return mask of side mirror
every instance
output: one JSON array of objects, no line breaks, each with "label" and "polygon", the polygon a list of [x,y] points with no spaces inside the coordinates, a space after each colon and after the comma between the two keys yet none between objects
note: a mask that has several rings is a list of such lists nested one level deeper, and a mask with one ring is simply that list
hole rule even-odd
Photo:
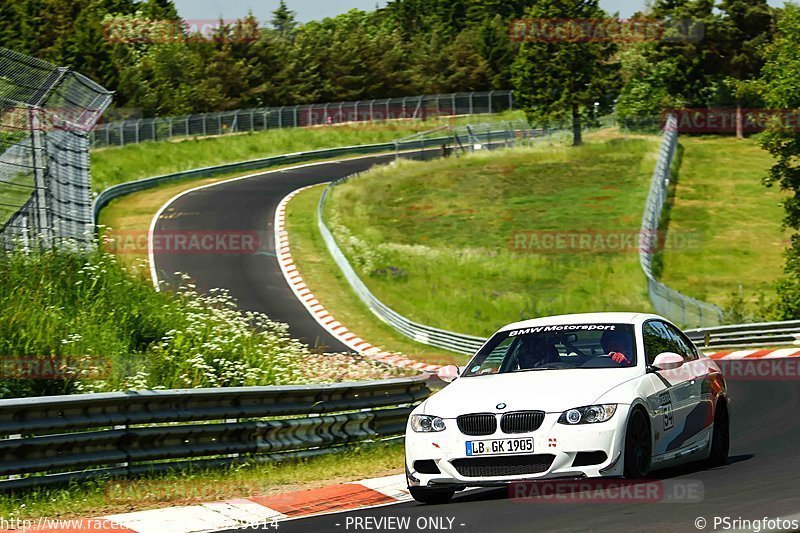
[{"label": "side mirror", "polygon": [[684,363],[684,358],[679,354],[672,352],[663,352],[656,357],[651,367],[654,370],[673,370],[681,367]]},{"label": "side mirror", "polygon": [[449,365],[439,369],[437,374],[440,379],[445,382],[449,383],[457,379],[461,372],[461,368],[454,365]]}]

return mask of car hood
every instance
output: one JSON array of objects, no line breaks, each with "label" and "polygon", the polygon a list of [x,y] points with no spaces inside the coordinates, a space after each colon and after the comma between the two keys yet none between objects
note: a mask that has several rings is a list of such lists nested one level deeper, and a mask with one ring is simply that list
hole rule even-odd
[{"label": "car hood", "polygon": [[[538,410],[552,413],[592,404],[610,390],[640,375],[640,370],[633,368],[543,370],[459,378],[428,399],[423,406],[423,413],[448,418],[454,418],[462,414],[485,412],[508,412],[522,410]],[[498,410],[497,405],[502,403],[506,404],[505,408]]]}]

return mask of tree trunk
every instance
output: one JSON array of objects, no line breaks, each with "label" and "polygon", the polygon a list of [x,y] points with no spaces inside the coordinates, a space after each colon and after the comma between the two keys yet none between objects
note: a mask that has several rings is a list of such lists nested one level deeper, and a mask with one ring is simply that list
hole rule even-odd
[{"label": "tree trunk", "polygon": [[573,140],[573,146],[578,146],[582,145],[582,126],[580,117],[579,108],[577,104],[573,104],[572,109],[572,118]]},{"label": "tree trunk", "polygon": [[737,139],[744,139],[743,128],[743,117],[742,110],[740,102],[737,101],[736,114],[736,135]]}]

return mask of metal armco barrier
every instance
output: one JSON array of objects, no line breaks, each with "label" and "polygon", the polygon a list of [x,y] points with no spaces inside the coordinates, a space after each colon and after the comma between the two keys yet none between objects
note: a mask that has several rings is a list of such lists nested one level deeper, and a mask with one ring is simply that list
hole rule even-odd
[{"label": "metal armco barrier", "polygon": [[145,391],[0,400],[0,463],[0,475],[25,477],[0,480],[0,490],[104,476],[114,476],[160,471],[192,465],[217,465],[254,460],[269,460],[317,455],[349,443],[404,434],[407,418],[414,406],[430,395],[425,375],[380,381],[319,385]]},{"label": "metal armco barrier", "polygon": [[739,325],[729,325],[709,328],[686,330],[687,335],[701,348],[706,346],[706,336],[708,336],[707,348],[716,349],[762,347],[800,345],[800,320],[795,321],[758,323]]},{"label": "metal armco barrier", "polygon": [[639,253],[641,267],[647,279],[649,296],[653,306],[658,313],[684,326],[702,327],[719,325],[723,319],[723,312],[715,305],[686,296],[656,279],[652,269],[652,263],[659,240],[659,228],[663,209],[667,199],[670,180],[670,171],[678,143],[677,116],[670,115],[664,128],[663,139],[653,176],[643,215],[640,234]]},{"label": "metal armco barrier", "polygon": [[[330,183],[323,192],[318,205],[318,227],[327,248],[350,285],[359,297],[376,316],[410,339],[420,343],[464,354],[474,354],[484,343],[486,339],[480,337],[453,332],[421,324],[410,320],[381,302],[368,288],[359,277],[336,242],[334,237],[324,221],[324,207],[330,190],[361,172]],[[516,135],[505,135],[499,131],[493,131],[489,128],[466,126],[462,134],[464,140],[459,139],[459,132],[455,132],[452,141],[454,146],[461,144],[475,147],[473,143],[483,142],[488,143],[502,138],[501,144],[505,146],[513,144]],[[419,146],[425,139],[408,141],[414,146]],[[525,130],[526,137],[531,131]]]},{"label": "metal armco barrier", "polygon": [[[113,200],[129,194],[180,180],[206,178],[228,173],[242,172],[260,170],[272,167],[351,155],[366,155],[392,151],[399,149],[416,149],[420,147],[420,141],[401,143],[392,142],[377,144],[352,146],[293,153],[252,160],[196,169],[165,175],[142,179],[113,186],[103,191],[95,200],[93,206],[93,215],[95,226],[98,222],[100,211]],[[422,146],[430,148],[452,141],[452,137],[442,137],[433,139],[426,139]]]}]

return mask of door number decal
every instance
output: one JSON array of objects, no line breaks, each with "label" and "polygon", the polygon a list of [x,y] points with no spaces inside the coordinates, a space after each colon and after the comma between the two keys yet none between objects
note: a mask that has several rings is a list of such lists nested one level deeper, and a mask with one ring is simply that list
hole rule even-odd
[{"label": "door number decal", "polygon": [[662,409],[663,414],[663,418],[664,430],[668,430],[674,427],[674,420],[672,402],[669,393],[663,393],[659,395],[659,402]]}]

